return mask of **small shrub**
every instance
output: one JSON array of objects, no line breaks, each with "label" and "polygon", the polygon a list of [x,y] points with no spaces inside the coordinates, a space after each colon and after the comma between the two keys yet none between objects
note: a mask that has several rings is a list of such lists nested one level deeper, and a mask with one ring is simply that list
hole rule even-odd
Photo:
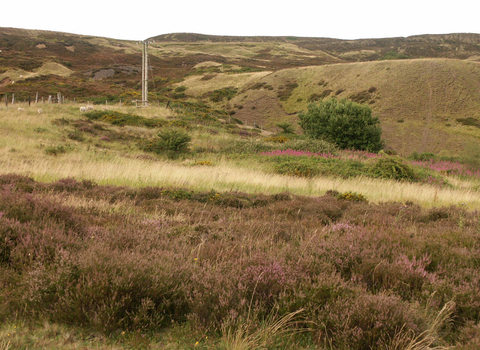
[{"label": "small shrub", "polygon": [[413,168],[409,165],[404,163],[398,158],[389,157],[387,158],[379,158],[375,164],[371,167],[370,172],[371,176],[379,178],[393,179],[398,180],[407,180],[411,181],[416,180],[416,177]]},{"label": "small shrub", "polygon": [[349,192],[340,193],[337,195],[336,196],[338,199],[350,201],[355,202],[365,202],[367,201],[366,197],[361,194],[355,192],[347,191]]},{"label": "small shrub", "polygon": [[265,142],[284,143],[286,143],[289,139],[283,136],[272,136],[264,139]]},{"label": "small shrub", "polygon": [[222,89],[213,91],[212,95],[209,99],[213,102],[220,102],[224,100],[224,99],[231,100],[237,93],[237,89],[231,88],[224,88],[226,89]]},{"label": "small shrub", "polygon": [[274,165],[275,172],[282,175],[286,175],[300,177],[314,177],[320,173],[318,163],[310,158],[305,158],[301,159],[289,160],[279,162]]},{"label": "small shrub", "polygon": [[48,155],[52,155],[56,156],[60,154],[66,153],[74,149],[73,148],[72,146],[67,144],[68,145],[56,145],[58,146],[53,145],[45,147],[45,148],[44,152]]},{"label": "small shrub", "polygon": [[276,126],[282,129],[282,132],[286,134],[294,134],[295,132],[295,131],[291,123],[277,123]]},{"label": "small shrub", "polygon": [[82,132],[78,130],[74,130],[74,131],[68,133],[67,135],[69,139],[81,142],[85,140],[85,138]]},{"label": "small shrub", "polygon": [[407,55],[394,51],[388,51],[390,52],[386,52],[381,58],[381,60],[390,60],[405,59],[409,59],[410,57],[411,56]]},{"label": "small shrub", "polygon": [[166,151],[179,152],[184,152],[188,150],[189,145],[191,141],[191,136],[186,132],[180,129],[166,129],[159,133],[157,140],[153,142],[147,150],[151,151],[155,153],[161,153]]},{"label": "small shrub", "polygon": [[211,166],[215,165],[211,162],[207,160],[203,161],[197,161],[192,165],[199,166]]},{"label": "small shrub", "polygon": [[180,86],[176,88],[175,91],[175,92],[179,93],[183,92],[187,90],[187,87],[185,86]]}]

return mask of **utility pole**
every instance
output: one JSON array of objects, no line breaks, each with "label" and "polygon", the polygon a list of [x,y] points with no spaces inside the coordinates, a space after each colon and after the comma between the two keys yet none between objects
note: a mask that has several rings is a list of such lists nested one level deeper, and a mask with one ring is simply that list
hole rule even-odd
[{"label": "utility pole", "polygon": [[142,106],[144,107],[148,107],[148,41],[143,41],[142,56]]}]

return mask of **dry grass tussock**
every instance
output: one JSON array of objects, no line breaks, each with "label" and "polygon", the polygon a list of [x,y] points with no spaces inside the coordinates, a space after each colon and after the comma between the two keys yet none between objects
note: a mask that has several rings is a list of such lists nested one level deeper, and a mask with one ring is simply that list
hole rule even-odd
[{"label": "dry grass tussock", "polygon": [[452,349],[455,347],[447,346],[435,346],[435,344],[438,340],[438,333],[445,324],[449,322],[452,313],[455,307],[455,302],[449,300],[439,312],[428,329],[421,333],[420,335],[416,336],[411,332],[406,332],[402,331],[396,334],[387,350],[447,350]]}]

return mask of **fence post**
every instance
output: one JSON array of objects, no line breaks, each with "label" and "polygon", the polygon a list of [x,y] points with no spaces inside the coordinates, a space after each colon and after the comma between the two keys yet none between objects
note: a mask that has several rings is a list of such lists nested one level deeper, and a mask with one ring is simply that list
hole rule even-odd
[{"label": "fence post", "polygon": [[15,101],[15,94],[12,94],[12,105],[14,105]]},{"label": "fence post", "polygon": [[35,102],[37,105],[38,101],[38,92],[36,92],[36,97]]}]

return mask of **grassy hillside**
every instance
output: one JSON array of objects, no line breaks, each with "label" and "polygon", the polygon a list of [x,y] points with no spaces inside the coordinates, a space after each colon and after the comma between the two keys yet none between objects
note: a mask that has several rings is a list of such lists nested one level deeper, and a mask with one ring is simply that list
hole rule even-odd
[{"label": "grassy hillside", "polygon": [[[333,97],[351,99],[361,103],[369,104],[380,119],[387,147],[403,154],[409,154],[414,151],[425,152],[438,152],[443,151],[457,156],[468,144],[478,143],[480,131],[474,122],[480,119],[480,100],[477,96],[480,80],[480,64],[476,62],[440,59],[422,59],[420,60],[402,60],[328,65],[282,70],[268,75],[256,82],[241,87],[238,94],[229,103],[234,107],[243,107],[235,113],[238,118],[272,127],[280,120],[289,120],[295,124],[298,112],[306,109],[309,103],[316,100]],[[472,118],[472,123],[465,122],[467,118]],[[189,87],[187,79],[184,84]]]}]

